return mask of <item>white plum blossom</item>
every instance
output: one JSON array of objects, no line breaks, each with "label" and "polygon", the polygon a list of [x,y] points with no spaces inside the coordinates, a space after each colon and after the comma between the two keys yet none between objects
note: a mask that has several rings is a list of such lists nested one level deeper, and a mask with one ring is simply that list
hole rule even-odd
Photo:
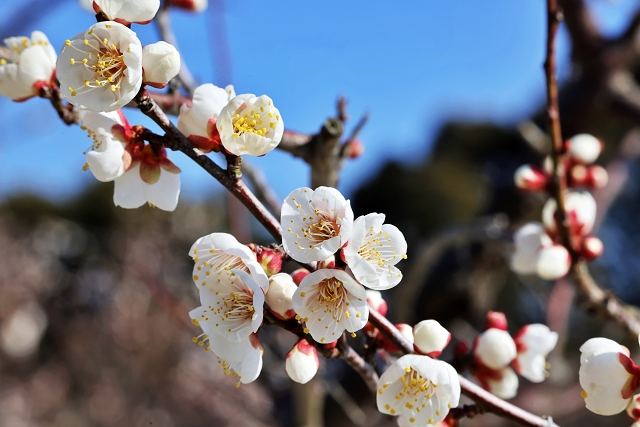
[{"label": "white plum blossom", "polygon": [[266,294],[266,304],[276,316],[282,319],[290,319],[296,316],[293,307],[293,303],[292,299],[297,287],[290,275],[286,273],[278,273],[273,275],[269,279],[269,288]]},{"label": "white plum blossom", "polygon": [[127,209],[134,209],[147,204],[165,211],[173,211],[177,207],[180,191],[180,170],[166,156],[164,150],[157,155],[151,152],[152,148],[148,145],[142,150],[148,153],[143,154],[143,158],[139,159],[134,155],[130,168],[123,174],[115,179],[114,194],[114,205]]},{"label": "white plum blossom", "polygon": [[142,46],[135,33],[125,26],[115,21],[97,22],[86,31],[67,41],[57,61],[57,76],[60,82],[62,95],[71,103],[79,107],[99,112],[117,110],[130,102],[138,92],[142,84]]},{"label": "white plum blossom", "polygon": [[209,83],[198,86],[195,90],[193,95],[191,104],[185,104],[181,107],[178,119],[177,127],[191,142],[195,147],[204,152],[219,150],[221,145],[220,137],[216,124],[219,115],[224,107],[235,94],[233,86],[229,86],[225,89],[221,88]]},{"label": "white plum blossom", "polygon": [[612,340],[598,337],[590,339],[583,344],[580,349],[581,353],[579,376],[579,381],[582,388],[582,393],[587,409],[599,415],[614,415],[625,410],[630,401],[633,394],[638,385],[638,367],[628,358],[629,353],[627,348]]},{"label": "white plum blossom", "polygon": [[30,37],[11,37],[4,40],[5,48],[0,46],[0,95],[8,97],[16,101],[25,100],[36,95],[40,86],[48,86],[52,80],[56,64],[56,53],[45,34],[39,31],[33,31]]},{"label": "white plum blossom", "polygon": [[537,275],[545,280],[555,280],[567,275],[571,267],[571,257],[567,249],[564,246],[557,244],[542,248],[539,252],[535,265]]},{"label": "white plum blossom", "polygon": [[287,374],[292,381],[302,384],[309,382],[317,373],[319,366],[318,350],[307,341],[303,339],[296,343],[292,349],[287,353],[285,364],[285,369]]},{"label": "white plum blossom", "polygon": [[402,280],[402,272],[394,265],[406,257],[407,244],[401,231],[396,227],[390,224],[384,224],[385,214],[372,213],[358,218],[354,221],[351,236],[343,251],[344,258],[350,270],[359,282],[370,289],[379,290],[385,290],[395,286]]},{"label": "white plum blossom", "polygon": [[311,273],[303,279],[293,297],[293,307],[300,321],[304,322],[307,330],[315,341],[322,343],[332,342],[340,337],[345,330],[353,333],[363,328],[368,320],[368,309],[365,288],[357,282],[347,273],[341,270],[331,269],[322,269]]},{"label": "white plum blossom", "polygon": [[104,182],[111,182],[123,174],[126,168],[131,162],[131,157],[125,149],[126,140],[124,134],[129,127],[127,120],[120,110],[107,113],[98,113],[88,110],[80,111],[79,118],[81,128],[86,131],[93,143],[89,150],[85,154],[86,163],[89,169],[97,180]]},{"label": "white plum blossom", "polygon": [[222,144],[227,151],[237,156],[244,155],[262,156],[273,150],[281,141],[284,130],[284,124],[279,112],[269,97],[264,95],[258,97],[252,94],[241,94],[231,99],[219,114],[216,124]]},{"label": "white plum blossom", "polygon": [[432,319],[428,319],[420,322],[413,327],[413,331],[414,345],[419,351],[432,357],[436,357],[440,355],[444,349],[449,343],[451,339],[451,333],[437,321]]},{"label": "white plum blossom", "polygon": [[506,331],[495,328],[489,328],[478,337],[474,348],[474,354],[477,360],[483,364],[484,366],[493,370],[501,370],[508,366],[515,359],[517,354],[516,345],[510,334]]},{"label": "white plum blossom", "polygon": [[483,380],[483,386],[490,392],[503,399],[510,399],[516,396],[519,385],[519,381],[518,377],[512,368],[508,367],[501,370],[493,372],[491,375],[486,376]]},{"label": "white plum blossom", "polygon": [[333,188],[321,186],[314,190],[305,187],[294,190],[284,200],[281,215],[281,222],[283,229],[283,243],[284,249],[295,261],[304,262],[322,261],[332,255],[346,243],[351,236],[353,225],[353,212],[349,203],[339,191]]},{"label": "white plum blossom", "polygon": [[547,375],[546,364],[546,357],[556,346],[558,338],[558,334],[550,330],[546,325],[540,324],[529,324],[520,329],[516,335],[514,340],[518,351],[517,357],[514,363],[515,370],[522,376],[530,381],[538,383],[544,381]]},{"label": "white plum blossom", "polygon": [[538,256],[541,249],[552,244],[552,240],[546,233],[541,223],[531,222],[524,225],[517,230],[514,236],[515,249],[511,259],[511,267],[516,273],[523,274],[529,274],[536,273],[536,265]]},{"label": "white plum blossom", "polygon": [[[565,201],[565,209],[569,218],[572,232],[579,235],[585,235],[591,232],[595,223],[597,207],[594,198],[589,192],[583,191],[567,191]],[[555,217],[557,202],[551,197],[544,205],[542,213],[543,222],[546,228],[553,231],[557,229]]]},{"label": "white plum blossom", "polygon": [[596,161],[603,149],[603,145],[599,139],[589,134],[578,134],[569,139],[566,143],[568,155],[575,161],[584,164],[590,164]]},{"label": "white plum blossom", "polygon": [[155,17],[160,5],[160,0],[94,0],[93,7],[96,12],[101,12],[105,14],[109,20],[116,21],[126,24],[135,23],[147,23]]},{"label": "white plum blossom", "polygon": [[230,341],[238,342],[248,338],[251,334],[256,332],[262,324],[263,319],[264,293],[260,287],[247,272],[238,269],[229,271],[220,271],[212,280],[212,286],[206,286],[199,289],[201,309],[197,318],[199,322],[213,320],[212,332],[223,336]]},{"label": "white plum blossom", "polygon": [[430,425],[438,423],[446,417],[450,409],[458,405],[460,397],[460,385],[457,373],[453,367],[445,362],[433,359],[427,356],[417,355],[405,355],[396,360],[387,368],[378,381],[377,406],[380,412],[398,417],[399,426],[422,425]]},{"label": "white plum blossom", "polygon": [[147,84],[154,87],[159,88],[165,87],[171,79],[172,79],[179,73],[181,65],[180,54],[174,46],[164,41],[158,41],[158,42],[144,46],[142,53],[143,81]]},{"label": "white plum blossom", "polygon": [[207,314],[205,306],[199,306],[191,311],[189,314],[195,326],[199,326],[203,331],[201,335],[193,339],[194,342],[215,354],[221,367],[226,375],[237,379],[240,383],[247,384],[258,378],[262,368],[262,363],[263,349],[256,334],[252,334],[238,341],[232,341],[225,336],[217,333],[216,318]]},{"label": "white plum blossom", "polygon": [[235,237],[227,233],[212,233],[197,239],[190,249],[189,254],[194,261],[193,280],[199,289],[206,287],[214,291],[219,283],[216,276],[223,273],[227,274],[234,270],[241,270],[250,274],[252,278],[265,294],[269,288],[269,280],[257,260],[255,253],[246,246],[237,241]]}]

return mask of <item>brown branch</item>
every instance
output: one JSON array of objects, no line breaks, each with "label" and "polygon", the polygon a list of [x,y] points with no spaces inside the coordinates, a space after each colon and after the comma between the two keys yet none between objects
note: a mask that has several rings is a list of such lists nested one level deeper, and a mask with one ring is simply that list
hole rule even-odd
[{"label": "brown branch", "polygon": [[376,393],[377,389],[378,376],[374,368],[361,357],[347,342],[346,338],[343,336],[338,342],[337,348],[340,352],[340,358],[346,362],[350,366],[360,375],[369,389],[374,393]]},{"label": "brown branch", "polygon": [[[598,50],[603,41],[602,36],[584,0],[559,0],[565,15],[565,20],[572,44],[572,52],[575,59],[582,63],[591,61],[595,52]],[[556,1],[554,1],[552,10],[556,12],[560,10]]]},{"label": "brown branch", "polygon": [[545,65],[545,70],[547,86],[547,112],[552,143],[553,175],[551,194],[557,203],[556,218],[559,228],[562,244],[571,252],[573,263],[571,273],[577,287],[592,309],[620,325],[630,334],[637,337],[640,332],[640,319],[637,311],[618,300],[614,295],[602,289],[590,274],[586,263],[578,258],[571,240],[570,226],[565,209],[566,181],[565,172],[560,166],[564,152],[560,121],[558,97],[558,87],[556,77],[555,52],[555,40],[561,17],[561,12],[558,5],[558,0],[547,0],[548,17],[547,38],[547,49]]},{"label": "brown branch", "polygon": [[[470,398],[487,411],[514,421],[523,426],[550,427],[558,427],[551,418],[540,417],[499,398],[463,377],[459,376],[460,384],[463,394]],[[369,321],[381,331],[386,337],[390,339],[400,348],[402,352],[409,354],[414,353],[414,349],[412,344],[406,340],[396,327],[388,320],[374,309],[370,308]]]},{"label": "brown branch", "polygon": [[48,99],[62,121],[67,125],[77,124],[79,118],[77,112],[72,105],[64,102],[58,89],[51,87],[46,87],[39,90],[39,95],[41,98]]},{"label": "brown branch", "polygon": [[142,113],[149,117],[167,133],[163,137],[154,136],[149,131],[145,132],[144,137],[152,139],[173,150],[180,151],[192,159],[243,203],[262,225],[266,228],[276,241],[281,241],[282,237],[280,224],[252,192],[248,188],[243,181],[232,176],[210,158],[196,151],[186,137],[174,126],[155,101],[154,101],[143,88],[134,99]]}]

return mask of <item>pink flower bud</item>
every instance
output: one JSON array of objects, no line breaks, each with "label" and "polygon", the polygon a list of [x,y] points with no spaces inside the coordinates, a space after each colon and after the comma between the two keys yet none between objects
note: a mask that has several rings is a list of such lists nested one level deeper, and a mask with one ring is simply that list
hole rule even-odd
[{"label": "pink flower bud", "polygon": [[597,165],[587,166],[580,164],[576,164],[571,169],[569,184],[572,187],[604,188],[608,182],[608,173],[604,167]]},{"label": "pink flower bud", "polygon": [[418,351],[431,357],[438,357],[451,340],[451,335],[449,331],[443,327],[440,323],[433,319],[429,319],[420,322],[413,327],[414,346]]},{"label": "pink flower bud", "polygon": [[283,273],[279,273],[270,277],[269,282],[269,288],[266,294],[265,299],[267,305],[276,316],[284,320],[294,318],[295,314],[292,301],[293,295],[297,289],[297,287],[290,275]]},{"label": "pink flower bud", "polygon": [[586,134],[578,134],[569,139],[566,143],[567,154],[568,154],[570,158],[576,162],[584,164],[590,164],[597,160],[603,149],[603,145],[601,141],[592,135]]},{"label": "pink flower bud", "polygon": [[543,280],[555,280],[564,277],[569,272],[571,265],[571,258],[569,253],[565,247],[557,244],[541,249],[538,255],[536,266],[536,272]]},{"label": "pink flower bud", "polygon": [[586,260],[591,261],[601,256],[604,250],[604,246],[602,241],[598,238],[594,236],[589,236],[584,239],[582,243],[581,252],[583,256]]},{"label": "pink flower bud", "polygon": [[294,271],[291,275],[295,284],[299,285],[302,281],[310,272],[305,268],[299,268]]},{"label": "pink flower bud", "polygon": [[381,292],[373,290],[367,290],[366,293],[368,303],[370,307],[374,309],[379,313],[385,317],[388,311],[388,307],[387,303],[383,298]]},{"label": "pink flower bud", "polygon": [[632,399],[631,402],[627,408],[627,413],[629,417],[636,421],[640,421],[640,394],[635,394]]},{"label": "pink flower bud", "polygon": [[349,142],[347,146],[345,147],[346,149],[346,155],[351,159],[355,159],[361,156],[364,152],[364,146],[360,140],[358,139],[354,139],[353,141]]},{"label": "pink flower bud", "polygon": [[283,255],[280,251],[275,249],[263,247],[259,247],[256,252],[257,259],[263,268],[268,277],[272,275],[280,272],[282,267],[282,259]]},{"label": "pink flower bud", "polygon": [[539,191],[544,189],[549,181],[546,174],[541,170],[531,165],[522,165],[515,172],[514,178],[516,186],[521,189],[531,191]]},{"label": "pink flower bud", "polygon": [[336,264],[335,256],[333,255],[330,256],[324,260],[318,262],[317,270],[318,269],[331,269],[335,268]]},{"label": "pink flower bud", "polygon": [[319,367],[319,361],[317,349],[306,341],[303,339],[296,343],[292,349],[288,353],[286,357],[285,370],[290,379],[297,383],[304,384],[310,381],[316,374]]},{"label": "pink flower bud", "polygon": [[167,0],[171,6],[175,7],[194,12],[201,12],[207,8],[208,0]]},{"label": "pink flower bud", "polygon": [[495,311],[489,311],[486,316],[486,329],[494,328],[507,331],[508,327],[508,322],[506,317],[504,313]]}]

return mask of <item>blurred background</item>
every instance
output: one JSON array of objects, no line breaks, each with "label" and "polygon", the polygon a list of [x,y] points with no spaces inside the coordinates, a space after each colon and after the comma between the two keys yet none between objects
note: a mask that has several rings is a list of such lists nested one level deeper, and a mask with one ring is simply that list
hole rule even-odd
[{"label": "blurred background", "polygon": [[[513,172],[521,163],[541,161],[546,149],[543,71],[546,16],[543,0],[472,0],[405,2],[326,1],[319,3],[210,0],[209,9],[200,15],[171,10],[180,52],[197,79],[223,86],[233,82],[237,92],[266,93],[274,99],[288,129],[313,134],[334,111],[337,97],[347,97],[352,126],[361,114],[370,113],[370,120],[360,134],[366,152],[345,165],[339,187],[352,201],[356,216],[377,210],[404,232],[409,244],[408,260],[402,263],[405,282],[386,294],[392,320],[412,323],[434,317],[462,339],[471,340],[483,326],[486,310],[507,311],[512,331],[527,323],[546,322],[563,337],[551,358],[551,378],[543,384],[529,384],[523,379],[516,403],[536,413],[549,414],[562,426],[629,425],[628,419],[596,417],[584,409],[577,383],[577,348],[586,338],[599,335],[625,340],[616,326],[585,314],[568,283],[549,284],[536,278],[515,276],[508,268],[511,232],[522,222],[539,218],[543,198],[519,193],[513,186]],[[186,314],[197,302],[187,250],[197,237],[215,231],[233,231],[241,241],[269,243],[267,234],[204,172],[177,153],[171,157],[183,170],[179,209],[170,214],[146,207],[131,212],[113,207],[112,184],[98,184],[82,167],[89,141],[78,127],[65,127],[45,100],[15,103],[2,98],[0,108],[0,427],[159,426],[395,426],[395,421],[379,414],[363,382],[339,361],[323,362],[322,373],[309,386],[294,386],[284,374],[284,357],[294,339],[284,333],[264,327],[265,367],[259,381],[236,390],[209,355],[190,342],[196,332]],[[605,255],[592,266],[597,279],[629,303],[640,303],[640,221],[640,184],[637,156],[640,152],[640,40],[638,0],[563,0],[567,25],[562,27],[559,48],[562,111],[565,136],[588,131],[607,141],[602,163],[610,173],[610,186],[598,193],[600,234],[606,246]],[[75,0],[0,1],[0,36],[5,37],[43,30],[56,47],[94,22]],[[279,199],[309,181],[307,165],[277,150],[264,158],[248,160],[263,173]],[[488,415],[462,421],[462,425],[488,426],[511,425]],[[155,27],[134,27],[144,44],[158,39]],[[126,110],[130,123],[154,126],[135,111]],[[634,353],[638,343],[628,342]]]}]

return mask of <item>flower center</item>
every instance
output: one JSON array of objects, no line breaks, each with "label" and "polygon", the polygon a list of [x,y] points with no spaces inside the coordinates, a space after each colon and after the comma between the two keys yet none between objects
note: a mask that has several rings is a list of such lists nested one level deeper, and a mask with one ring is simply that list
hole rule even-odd
[{"label": "flower center", "polygon": [[267,112],[264,106],[248,107],[246,104],[241,105],[233,116],[232,120],[233,128],[233,137],[239,137],[246,133],[253,134],[264,137],[268,135],[269,131],[276,128],[279,117],[271,111]]},{"label": "flower center", "polygon": [[318,285],[318,297],[320,302],[325,303],[336,303],[341,304],[346,298],[346,291],[341,281],[333,277],[322,280]]},{"label": "flower center", "polygon": [[240,320],[238,321],[251,320],[255,311],[253,304],[253,296],[249,292],[241,291],[233,291],[226,296],[223,301],[224,308],[223,319],[226,320],[233,321]]},{"label": "flower center", "polygon": [[310,224],[303,232],[304,236],[315,244],[319,244],[334,237],[338,236],[341,227],[337,224],[336,220],[323,213],[316,210],[316,215],[315,221]]},{"label": "flower center", "polygon": [[117,95],[121,88],[121,82],[125,75],[127,67],[124,60],[124,56],[116,44],[110,41],[108,37],[100,38],[91,30],[86,33],[86,37],[82,41],[82,48],[76,46],[71,40],[67,40],[65,44],[80,53],[80,58],[70,58],[70,64],[83,67],[91,72],[92,78],[85,80],[82,87],[76,88],[70,86],[69,89],[71,96],[76,96],[81,93],[85,93],[95,89],[108,87],[110,91]]},{"label": "flower center", "polygon": [[394,250],[390,236],[386,233],[382,231],[376,233],[371,230],[369,230],[364,242],[357,252],[365,260],[373,263],[381,267],[397,262],[399,254]]}]

